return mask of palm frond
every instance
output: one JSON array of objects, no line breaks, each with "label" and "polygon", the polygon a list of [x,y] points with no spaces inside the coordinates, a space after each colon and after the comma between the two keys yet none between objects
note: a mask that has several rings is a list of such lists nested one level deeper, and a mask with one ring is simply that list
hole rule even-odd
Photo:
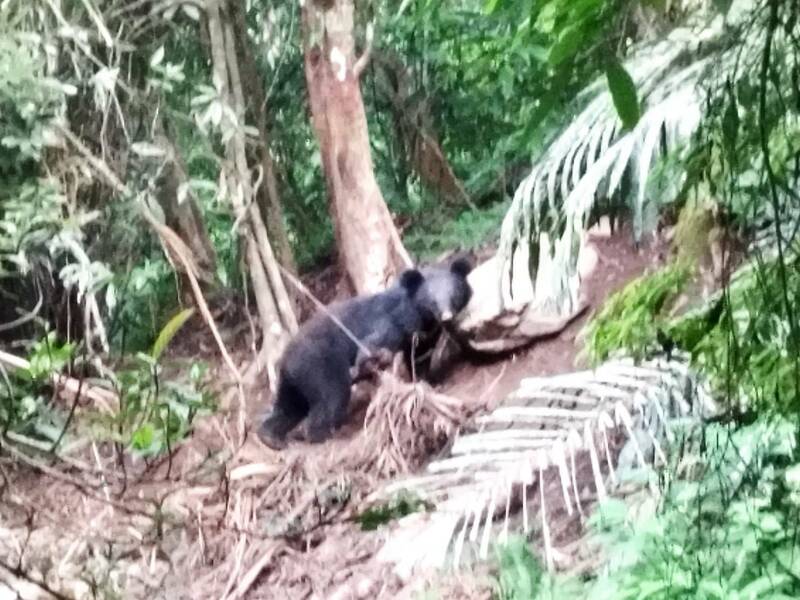
[{"label": "palm frond", "polygon": [[656,358],[637,365],[628,359],[613,360],[593,370],[548,377],[525,379],[500,407],[476,420],[474,430],[464,432],[455,439],[447,455],[431,462],[421,475],[393,482],[373,495],[372,501],[390,498],[401,492],[414,494],[436,506],[434,512],[410,515],[397,523],[379,557],[394,564],[400,574],[409,574],[418,568],[459,567],[469,555],[483,560],[494,538],[507,539],[509,528],[519,526],[526,534],[530,532],[537,512],[546,563],[553,569],[559,562],[559,554],[553,543],[548,514],[560,513],[582,520],[590,504],[607,496],[619,482],[619,472],[634,469],[638,465],[662,463],[673,439],[671,426],[676,419],[698,422],[717,410],[706,388],[690,372],[685,357],[669,359]]},{"label": "palm frond", "polygon": [[[590,99],[571,123],[536,160],[529,175],[520,185],[503,223],[499,250],[502,298],[506,306],[534,303],[541,314],[570,315],[577,304],[580,281],[578,267],[584,232],[593,219],[614,206],[627,205],[632,209],[635,239],[654,226],[658,211],[647,189],[648,176],[660,158],[669,154],[678,158],[687,151],[690,138],[701,122],[706,94],[701,85],[709,70],[736,58],[735,51],[724,50],[722,20],[717,20],[700,30],[676,29],[668,38],[635,54],[625,65],[635,83],[642,108],[641,121],[630,131],[623,130],[604,79],[597,80],[580,95]],[[684,175],[678,170],[670,175],[673,190]]]}]

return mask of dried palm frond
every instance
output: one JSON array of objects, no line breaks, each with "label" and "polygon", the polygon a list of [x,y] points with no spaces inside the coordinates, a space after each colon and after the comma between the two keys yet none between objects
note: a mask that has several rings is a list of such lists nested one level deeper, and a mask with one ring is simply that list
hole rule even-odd
[{"label": "dried palm frond", "polygon": [[506,538],[512,521],[521,513],[521,528],[527,535],[532,526],[531,512],[538,512],[546,562],[553,569],[560,560],[551,533],[548,513],[555,510],[575,519],[582,519],[590,502],[606,497],[618,480],[619,471],[664,461],[672,435],[670,426],[674,419],[699,421],[717,410],[704,386],[698,383],[683,358],[656,358],[637,365],[627,358],[609,362],[594,370],[526,380],[499,408],[477,419],[478,430],[457,436],[447,456],[431,462],[422,475],[393,482],[374,494],[372,500],[389,498],[401,491],[410,492],[437,506],[435,512],[411,515],[401,520],[381,552],[381,559],[395,563],[398,572],[407,574],[419,567],[458,567],[469,551],[481,559],[486,558],[493,537]]},{"label": "dried palm frond", "polygon": [[[535,303],[538,311],[558,315],[571,314],[577,305],[580,280],[578,266],[585,230],[592,220],[616,206],[628,206],[632,210],[634,235],[637,239],[654,225],[658,207],[647,187],[648,178],[658,159],[670,153],[679,159],[687,149],[690,137],[700,124],[707,95],[701,84],[712,69],[717,70],[737,59],[737,52],[747,53],[756,38],[751,33],[733,49],[725,43],[727,31],[720,18],[696,31],[686,28],[675,29],[664,41],[638,51],[625,65],[635,84],[640,101],[642,117],[631,131],[624,131],[603,77],[587,87],[580,97],[591,99],[567,127],[534,162],[530,173],[518,188],[503,224],[498,255],[503,262],[500,284],[504,303],[509,306],[521,303]],[[677,162],[664,179],[670,183],[660,196],[671,198],[680,186],[684,175]]]},{"label": "dried palm frond", "polygon": [[425,458],[438,451],[453,437],[466,416],[465,408],[462,402],[455,398],[436,392],[424,382],[407,383],[390,372],[380,372],[379,385],[369,405],[365,418],[363,434],[359,436],[357,448],[361,455],[361,468],[375,476],[381,477],[410,472],[421,464]]}]

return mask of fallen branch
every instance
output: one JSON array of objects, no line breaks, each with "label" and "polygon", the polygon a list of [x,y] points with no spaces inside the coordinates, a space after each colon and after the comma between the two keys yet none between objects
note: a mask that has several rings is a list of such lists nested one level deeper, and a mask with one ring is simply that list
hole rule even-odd
[{"label": "fallen branch", "polygon": [[94,492],[92,488],[102,488],[104,484],[94,484],[80,480],[45,464],[20,451],[11,444],[6,443],[4,439],[0,436],[0,449],[7,451],[15,458],[51,478],[74,487],[87,497],[112,507],[128,515],[142,516],[154,521],[157,517],[142,510],[137,510],[129,507],[127,503],[114,501]]},{"label": "fallen branch", "polygon": [[43,593],[48,597],[58,600],[73,600],[73,597],[58,592],[48,586],[46,582],[39,580],[28,574],[19,567],[12,567],[4,562],[0,562],[0,583],[7,587],[16,595],[12,596],[21,600],[30,600],[43,598]]}]

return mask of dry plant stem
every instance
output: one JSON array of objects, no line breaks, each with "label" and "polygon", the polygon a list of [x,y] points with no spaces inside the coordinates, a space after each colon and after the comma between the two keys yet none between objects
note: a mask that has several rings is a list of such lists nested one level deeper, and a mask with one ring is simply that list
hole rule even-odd
[{"label": "dry plant stem", "polygon": [[[182,264],[189,280],[201,313],[210,329],[228,368],[234,377],[237,383],[241,388],[241,377],[222,340],[196,278],[197,269],[194,267],[191,252],[183,241],[169,228],[159,222],[142,201],[138,203],[141,214],[156,232],[167,250],[173,250],[165,252],[168,258],[174,253]],[[96,172],[101,175],[114,190],[121,194],[129,195],[129,190],[104,162],[94,156],[84,144],[66,127],[58,127],[59,132],[68,140],[89,163]]]},{"label": "dry plant stem", "polygon": [[126,504],[107,499],[102,495],[95,493],[88,488],[97,487],[102,487],[102,484],[97,485],[81,481],[28,456],[0,438],[0,448],[12,454],[15,458],[55,480],[71,485],[76,488],[86,496],[130,515],[142,516],[152,520],[156,520],[152,515],[142,510],[136,510],[131,508]]},{"label": "dry plant stem", "polygon": [[241,577],[235,590],[227,596],[227,600],[238,600],[245,597],[245,596],[263,570],[266,568],[282,545],[274,541],[264,550],[262,555],[250,569]]}]

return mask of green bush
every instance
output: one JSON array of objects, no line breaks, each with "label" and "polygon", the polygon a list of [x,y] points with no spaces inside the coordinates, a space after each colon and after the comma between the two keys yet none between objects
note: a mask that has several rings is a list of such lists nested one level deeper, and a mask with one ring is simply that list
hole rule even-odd
[{"label": "green bush", "polygon": [[639,278],[626,285],[623,289],[609,297],[597,315],[593,317],[586,328],[586,341],[585,352],[592,364],[598,364],[619,351],[624,351],[639,359],[660,346],[658,339],[660,331],[666,328],[669,322],[669,316],[664,314],[664,310],[680,293],[689,281],[693,270],[684,263],[675,263],[655,272]]},{"label": "green bush", "polygon": [[[693,440],[694,453],[703,446],[703,454],[678,456],[671,468],[672,477],[661,478],[668,483],[657,511],[638,511],[622,500],[611,498],[600,504],[590,517],[591,541],[606,558],[596,575],[584,582],[575,578],[553,577],[545,573],[523,540],[517,539],[499,550],[497,597],[510,600],[542,598],[607,600],[688,598],[726,600],[733,598],[796,598],[800,592],[800,555],[797,538],[800,515],[800,454],[797,443],[797,420],[763,419],[747,427],[712,425]],[[685,472],[688,464],[694,465],[694,474]]]}]

